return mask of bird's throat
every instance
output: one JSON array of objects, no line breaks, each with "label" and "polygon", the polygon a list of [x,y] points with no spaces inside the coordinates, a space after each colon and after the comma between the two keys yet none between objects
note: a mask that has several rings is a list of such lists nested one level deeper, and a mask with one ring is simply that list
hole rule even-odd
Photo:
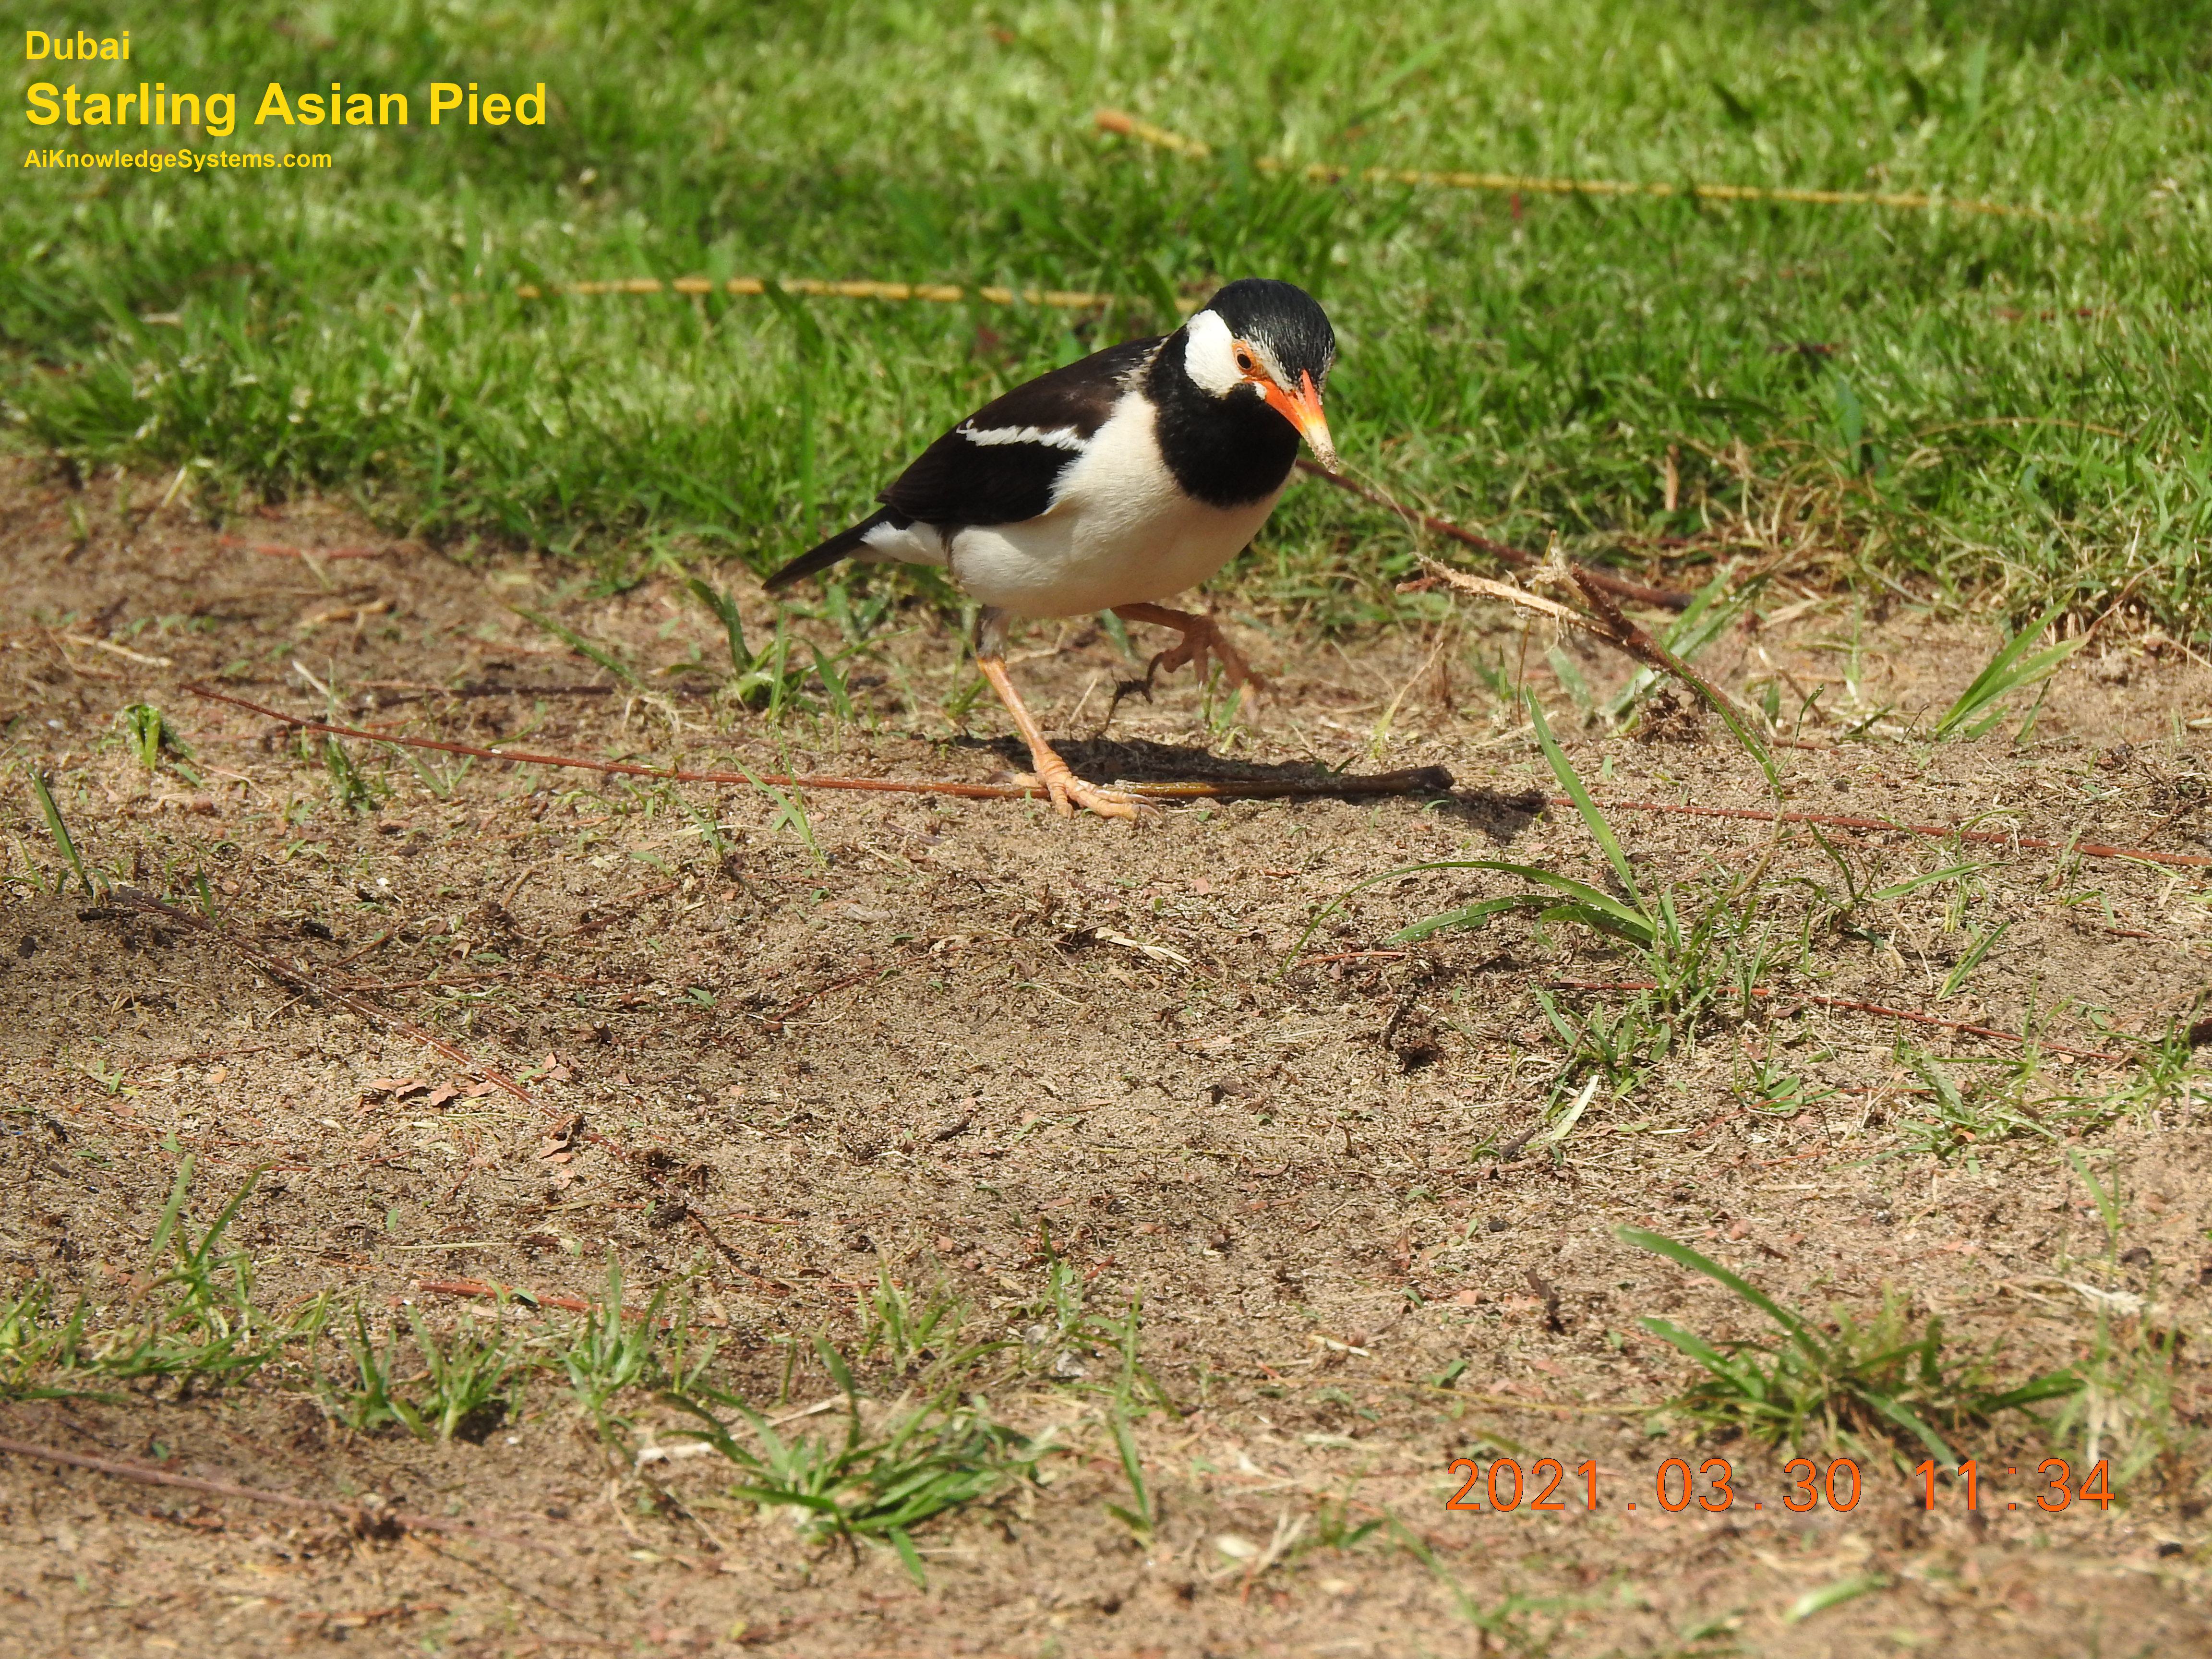
[{"label": "bird's throat", "polygon": [[1224,510],[1267,499],[1281,489],[1295,461],[1300,440],[1296,429],[1249,386],[1219,397],[1196,385],[1186,369],[1181,334],[1167,341],[1146,373],[1145,390],[1156,406],[1158,438],[1164,458],[1178,486],[1193,499]]}]

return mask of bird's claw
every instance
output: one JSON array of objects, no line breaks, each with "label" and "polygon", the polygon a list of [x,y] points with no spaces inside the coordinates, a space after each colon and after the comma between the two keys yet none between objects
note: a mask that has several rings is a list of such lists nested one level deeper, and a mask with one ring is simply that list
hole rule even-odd
[{"label": "bird's claw", "polygon": [[1209,614],[1196,615],[1176,643],[1155,655],[1149,664],[1144,684],[1148,690],[1156,675],[1189,665],[1201,685],[1208,679],[1213,659],[1218,659],[1231,688],[1237,692],[1241,702],[1249,702],[1267,688],[1267,681],[1252,668]]},{"label": "bird's claw", "polygon": [[1136,819],[1152,805],[1143,798],[1130,793],[1087,782],[1068,771],[1040,771],[1038,780],[1046,789],[1055,810],[1064,817],[1072,817],[1078,807],[1103,817]]},{"label": "bird's claw", "polygon": [[1163,672],[1171,672],[1188,664],[1202,686],[1209,678],[1213,659],[1218,658],[1230,688],[1237,694],[1240,710],[1249,710],[1270,687],[1267,679],[1252,668],[1209,616],[1194,616],[1177,643],[1152,655],[1142,678],[1118,680],[1097,732],[1101,736],[1108,730],[1121,701],[1137,696],[1150,703],[1156,680]]}]

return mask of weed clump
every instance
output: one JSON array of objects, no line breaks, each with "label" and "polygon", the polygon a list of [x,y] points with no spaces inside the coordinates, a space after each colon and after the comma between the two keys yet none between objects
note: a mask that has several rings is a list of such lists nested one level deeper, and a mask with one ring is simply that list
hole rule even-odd
[{"label": "weed clump", "polygon": [[2048,1371],[2012,1388],[1996,1386],[1987,1354],[1961,1360],[1946,1356],[1943,1321],[1935,1316],[1917,1329],[1903,1304],[1886,1294],[1880,1313],[1864,1322],[1839,1312],[1826,1332],[1725,1267],[1679,1242],[1640,1229],[1621,1228],[1615,1237],[1708,1277],[1765,1317],[1777,1333],[1768,1338],[1709,1340],[1665,1319],[1645,1316],[1640,1324],[1694,1360],[1707,1373],[1673,1401],[1672,1407],[1715,1431],[1735,1431],[1771,1445],[1797,1447],[1819,1439],[1840,1439],[1857,1448],[1907,1435],[1946,1463],[1960,1461],[1943,1432],[1984,1422],[2000,1413],[2075,1394],[2084,1383],[2070,1369]]}]

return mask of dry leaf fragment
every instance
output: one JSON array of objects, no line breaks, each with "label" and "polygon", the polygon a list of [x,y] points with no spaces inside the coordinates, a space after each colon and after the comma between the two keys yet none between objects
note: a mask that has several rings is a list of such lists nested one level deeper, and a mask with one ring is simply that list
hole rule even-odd
[{"label": "dry leaf fragment", "polygon": [[552,1127],[538,1155],[543,1159],[557,1164],[567,1164],[575,1156],[576,1145],[583,1132],[585,1120],[581,1114],[574,1114]]},{"label": "dry leaf fragment", "polygon": [[1190,957],[1167,946],[1146,942],[1120,933],[1101,929],[1096,936],[1103,941],[1133,950],[1150,958],[1174,963],[1179,965],[1189,966]]}]

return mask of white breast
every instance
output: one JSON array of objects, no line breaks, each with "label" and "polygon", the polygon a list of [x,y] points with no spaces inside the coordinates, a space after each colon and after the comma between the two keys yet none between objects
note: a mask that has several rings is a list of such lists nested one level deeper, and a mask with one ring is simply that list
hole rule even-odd
[{"label": "white breast", "polygon": [[1039,518],[1015,525],[962,529],[953,539],[950,567],[957,585],[976,599],[1024,617],[1066,617],[1167,598],[1209,579],[1248,544],[1271,512],[1280,490],[1258,501],[1224,511],[1184,495],[1164,465],[1154,434],[1155,411],[1147,399],[1132,397],[1097,432],[1064,476],[1051,507]]}]

